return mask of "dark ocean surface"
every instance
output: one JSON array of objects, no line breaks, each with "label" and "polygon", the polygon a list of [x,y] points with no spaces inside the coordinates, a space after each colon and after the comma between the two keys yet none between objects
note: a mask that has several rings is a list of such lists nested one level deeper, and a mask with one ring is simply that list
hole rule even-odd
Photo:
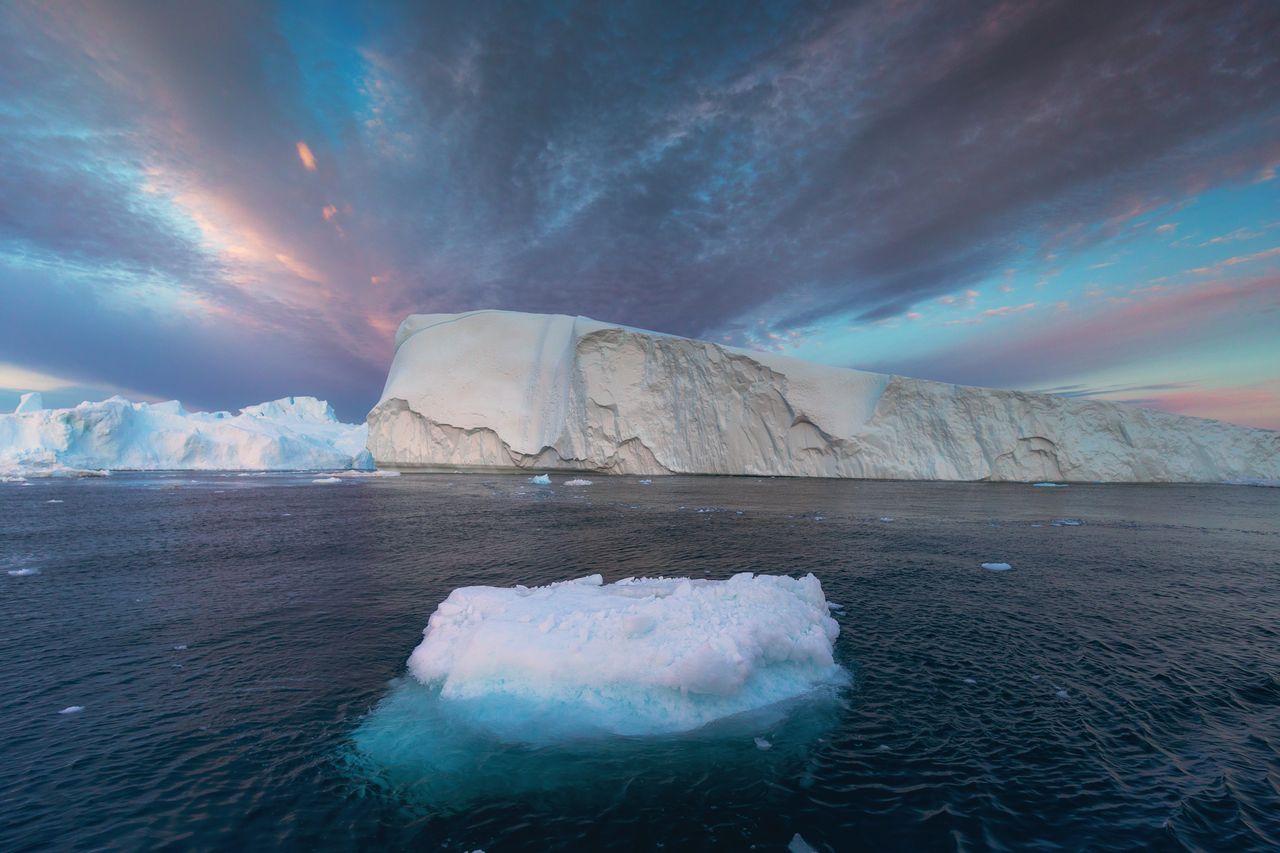
[{"label": "dark ocean surface", "polygon": [[[0,849],[355,849],[377,847],[458,850],[784,850],[797,832],[817,850],[1280,850],[1280,489],[1235,486],[1007,485],[710,478],[593,478],[593,486],[537,488],[518,476],[421,476],[312,484],[313,475],[177,475],[0,483]],[[607,582],[636,574],[722,578],[740,571],[818,575],[842,625],[836,653],[853,678],[836,700],[758,723],[759,730],[531,747],[473,742],[448,769],[427,759],[443,743],[466,743],[420,714],[404,666],[434,608],[455,586],[537,584],[602,572]],[[1009,562],[1012,571],[984,571],[982,562]]]}]

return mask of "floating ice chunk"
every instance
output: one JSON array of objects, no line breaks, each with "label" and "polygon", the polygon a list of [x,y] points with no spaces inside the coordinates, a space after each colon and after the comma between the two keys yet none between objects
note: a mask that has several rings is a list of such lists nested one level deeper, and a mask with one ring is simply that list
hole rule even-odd
[{"label": "floating ice chunk", "polygon": [[1007,571],[1012,569],[1011,564],[1004,562],[987,562],[981,564],[981,568],[991,571]]},{"label": "floating ice chunk", "polygon": [[592,481],[587,479],[576,478],[564,481],[563,485],[575,487],[586,486],[592,485]]},{"label": "floating ice chunk", "polygon": [[809,844],[799,833],[796,833],[788,845],[788,849],[789,853],[817,853],[816,849]]},{"label": "floating ice chunk", "polygon": [[766,739],[761,737],[755,737],[754,742],[757,748],[762,751],[766,751],[772,748],[772,743]]},{"label": "floating ice chunk", "polygon": [[9,570],[7,572],[8,576],[19,577],[31,576],[40,574],[39,568],[25,567],[19,569]]},{"label": "floating ice chunk", "polygon": [[1042,482],[1031,484],[1035,487],[1051,488],[1060,487],[1067,487],[1068,484],[1062,484],[1051,482]]},{"label": "floating ice chunk", "polygon": [[970,685],[976,685],[977,683],[975,679],[971,677],[967,677],[963,679],[963,683]]},{"label": "floating ice chunk", "polygon": [[642,479],[638,481],[640,485],[652,485],[653,480],[649,479]]},{"label": "floating ice chunk", "polygon": [[1057,689],[1054,695],[1060,699],[1066,700],[1070,698],[1068,691],[1064,689]]},{"label": "floating ice chunk", "polygon": [[438,689],[440,702],[503,740],[544,742],[598,735],[654,735],[690,731],[722,719],[800,699],[821,688],[843,684],[847,676],[833,658],[833,644],[840,628],[829,615],[820,582],[811,574],[799,579],[742,573],[723,581],[681,578],[632,579],[605,585],[600,575],[534,588],[467,587],[454,590],[432,615],[422,641],[409,658],[408,670],[422,684]]},{"label": "floating ice chunk", "polygon": [[51,499],[46,501],[47,504],[61,504],[65,502],[60,499]]},{"label": "floating ice chunk", "polygon": [[330,476],[329,477],[319,478],[311,480],[313,484],[334,484],[343,482],[338,477]]},{"label": "floating ice chunk", "polygon": [[1053,521],[1053,526],[1081,526],[1083,523],[1080,519],[1064,518]]},{"label": "floating ice chunk", "polygon": [[884,516],[879,518],[879,521],[885,523],[891,523],[895,521],[894,517]]},{"label": "floating ice chunk", "polygon": [[828,610],[832,611],[836,611],[843,610],[843,605],[836,603],[832,602],[828,602],[827,605]]},{"label": "floating ice chunk", "polygon": [[84,706],[72,705],[74,706],[69,706],[59,711],[58,713],[64,715],[74,714],[82,712],[84,710]]},{"label": "floating ice chunk", "polygon": [[551,485],[551,480],[548,474],[542,474],[529,478],[529,483],[536,485]]},{"label": "floating ice chunk", "polygon": [[173,650],[178,651],[183,651],[188,649],[188,644],[178,644],[173,646]]}]

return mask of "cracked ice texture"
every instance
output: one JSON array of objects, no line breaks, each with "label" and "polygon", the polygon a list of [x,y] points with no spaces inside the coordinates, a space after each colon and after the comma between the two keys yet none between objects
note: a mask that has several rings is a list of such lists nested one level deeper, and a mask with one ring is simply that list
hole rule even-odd
[{"label": "cracked ice texture", "polygon": [[398,330],[395,355],[380,402],[369,414],[369,447],[379,467],[404,470],[556,469],[642,475],[679,473],[1023,482],[1204,482],[1280,478],[1280,433],[1099,401],[955,385],[821,365],[770,353],[752,352],[570,316],[480,310],[461,314],[410,315]]},{"label": "cracked ice texture", "polygon": [[811,574],[801,578],[741,573],[723,581],[681,578],[631,578],[605,585],[600,575],[533,588],[464,587],[454,590],[431,617],[422,641],[409,658],[408,669],[423,684],[440,689],[440,700],[461,711],[474,724],[511,740],[540,741],[596,734],[645,735],[690,731],[712,723],[802,699],[819,688],[842,685],[848,677],[832,656],[839,627],[830,616],[820,582]]}]

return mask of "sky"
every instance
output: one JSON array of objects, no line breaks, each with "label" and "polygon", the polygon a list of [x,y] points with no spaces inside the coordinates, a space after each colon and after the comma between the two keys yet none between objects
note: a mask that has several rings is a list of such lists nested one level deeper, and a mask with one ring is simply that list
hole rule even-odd
[{"label": "sky", "polygon": [[138,400],[180,399],[191,408],[230,409],[294,393],[324,397],[348,420],[359,420],[379,398],[399,322],[408,314],[493,308],[574,314],[833,364],[954,382],[1113,400],[1280,430],[1280,3],[1259,2],[871,0],[860,2],[573,3],[39,2],[0,3],[0,411],[31,389],[56,406],[120,393]]}]

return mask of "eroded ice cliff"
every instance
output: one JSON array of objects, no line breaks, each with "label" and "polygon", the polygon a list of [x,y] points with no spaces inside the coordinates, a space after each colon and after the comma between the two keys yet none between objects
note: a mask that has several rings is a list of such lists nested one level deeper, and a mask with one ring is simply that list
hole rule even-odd
[{"label": "eroded ice cliff", "polygon": [[1250,478],[1280,478],[1280,433],[1103,402],[962,386],[819,365],[771,353],[751,352],[569,316],[478,311],[461,314],[411,315],[398,330],[395,355],[381,400],[368,416],[368,446],[379,467],[402,470],[563,469],[622,474],[688,473],[949,480],[1211,482]]}]

